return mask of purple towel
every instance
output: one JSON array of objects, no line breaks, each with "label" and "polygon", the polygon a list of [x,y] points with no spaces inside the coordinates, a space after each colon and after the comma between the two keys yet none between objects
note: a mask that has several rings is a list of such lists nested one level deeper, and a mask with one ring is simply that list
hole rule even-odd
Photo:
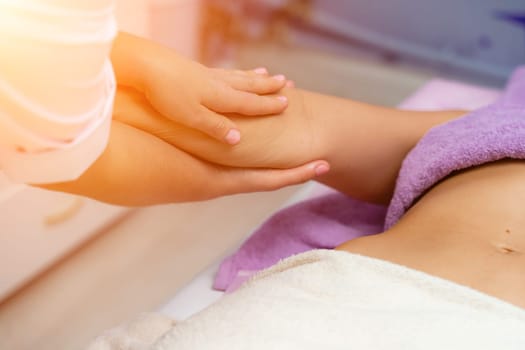
[{"label": "purple towel", "polygon": [[361,202],[336,192],[302,202],[277,212],[250,237],[235,254],[224,260],[221,265],[214,284],[214,289],[226,290],[235,279],[240,271],[256,271],[269,267],[285,257],[317,248],[325,248],[330,249],[350,239],[369,234],[381,232],[386,212],[386,206],[374,205]]},{"label": "purple towel", "polygon": [[239,271],[257,271],[268,267],[288,256],[316,248],[332,248],[348,240],[365,235],[378,233],[395,224],[419,196],[436,183],[454,171],[505,158],[514,158],[525,159],[525,68],[516,70],[510,81],[504,95],[495,103],[489,106],[475,111],[461,118],[431,129],[406,157],[401,168],[392,200],[388,209],[384,206],[370,204],[353,199],[338,193],[334,193],[308,200],[278,212],[259,228],[241,247],[238,251],[222,262],[215,280],[214,288],[225,291],[237,277]]},{"label": "purple towel", "polygon": [[503,96],[495,103],[487,107],[476,110],[463,117],[433,128],[425,135],[406,157],[399,173],[394,194],[389,206],[385,223],[385,230],[397,222],[411,206],[417,198],[439,181],[455,171],[506,158],[525,159],[525,68],[517,69],[512,77]]}]

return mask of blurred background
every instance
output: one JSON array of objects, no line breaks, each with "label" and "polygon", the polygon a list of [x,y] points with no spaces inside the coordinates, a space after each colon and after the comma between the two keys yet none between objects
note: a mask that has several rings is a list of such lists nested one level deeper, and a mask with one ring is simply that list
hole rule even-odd
[{"label": "blurred background", "polygon": [[[257,60],[257,54],[263,55],[267,49],[273,49],[275,65],[290,58],[288,52],[300,49],[310,51],[301,53],[323,53],[355,62],[382,65],[485,84],[501,85],[514,67],[525,61],[525,2],[518,0],[496,1],[454,0],[432,1],[397,0],[386,1],[376,0],[322,0],[246,0],[242,1],[220,0],[206,2],[203,13],[203,32],[200,56],[206,61],[212,62],[218,58],[243,64],[269,62],[267,55]],[[298,70],[290,70],[294,78],[301,79],[301,66],[303,59],[292,57],[299,65]],[[261,50],[258,54],[252,51]]]},{"label": "blurred background", "polygon": [[[490,86],[501,87],[514,67],[525,61],[525,3],[520,0],[458,0],[426,1],[404,0],[322,0],[217,0],[193,1],[167,0],[163,1],[149,1],[150,17],[141,19],[144,26],[141,32],[154,39],[208,65],[242,68],[246,69],[261,65],[286,74],[305,88],[377,102],[366,90],[373,90],[377,84],[386,86],[404,74],[420,77],[438,76]],[[396,103],[402,92],[393,90],[385,97],[387,103]]]},{"label": "blurred background", "polygon": [[[190,58],[211,66],[248,69],[265,65],[273,74],[282,73],[302,88],[394,107],[431,78],[440,77],[500,89],[513,68],[525,61],[525,2],[521,0],[426,0],[130,0],[118,0],[117,13],[120,29],[144,36],[170,47]],[[278,209],[304,196],[305,184],[274,192],[233,196],[205,202],[159,206],[137,209],[110,206],[83,198],[26,188],[0,201],[0,349],[79,349],[103,330],[116,325],[140,312],[155,310],[162,306],[198,273],[230,252],[266,218]]]}]

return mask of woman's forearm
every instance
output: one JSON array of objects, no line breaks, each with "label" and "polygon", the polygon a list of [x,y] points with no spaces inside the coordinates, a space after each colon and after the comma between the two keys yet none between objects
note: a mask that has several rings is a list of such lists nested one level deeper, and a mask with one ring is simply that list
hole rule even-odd
[{"label": "woman's forearm", "polygon": [[434,126],[463,115],[464,111],[422,112],[400,110],[369,105],[349,100],[316,94],[306,93],[305,98],[317,125],[321,132],[320,141],[323,152],[321,157],[331,163],[331,171],[317,180],[331,187],[360,199],[378,203],[388,203],[393,192],[398,172],[406,155],[425,133]]}]

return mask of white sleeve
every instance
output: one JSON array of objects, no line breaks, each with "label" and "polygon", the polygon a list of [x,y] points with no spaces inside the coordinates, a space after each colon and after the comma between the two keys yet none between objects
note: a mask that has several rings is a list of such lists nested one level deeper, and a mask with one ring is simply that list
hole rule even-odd
[{"label": "white sleeve", "polygon": [[107,143],[116,84],[109,56],[112,42],[117,33],[113,0],[0,0],[0,169],[11,182],[22,183],[47,183],[73,180],[82,174],[102,153]]}]

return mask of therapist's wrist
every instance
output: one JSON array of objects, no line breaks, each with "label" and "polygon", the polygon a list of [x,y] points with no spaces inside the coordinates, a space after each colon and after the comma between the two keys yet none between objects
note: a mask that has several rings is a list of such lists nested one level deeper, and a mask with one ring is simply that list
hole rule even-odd
[{"label": "therapist's wrist", "polygon": [[118,84],[121,85],[134,88],[140,91],[146,89],[148,82],[148,77],[151,73],[151,67],[155,59],[154,55],[155,45],[147,40],[125,32],[120,32],[114,42],[111,54],[111,59]]},{"label": "therapist's wrist", "polygon": [[185,71],[194,69],[191,65],[198,64],[188,60],[169,48],[165,47],[150,40],[132,35],[127,33],[121,32],[114,44],[114,48],[112,52],[112,58],[117,79],[118,84],[133,88],[147,95],[152,91],[163,85],[169,77],[169,81],[183,81],[181,76]]}]

